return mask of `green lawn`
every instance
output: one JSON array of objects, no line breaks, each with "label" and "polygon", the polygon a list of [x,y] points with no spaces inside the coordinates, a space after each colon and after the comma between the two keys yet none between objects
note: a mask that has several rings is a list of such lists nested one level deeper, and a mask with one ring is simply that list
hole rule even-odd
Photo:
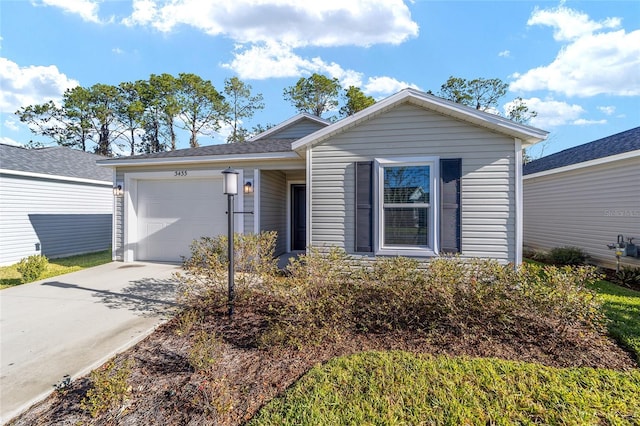
[{"label": "green lawn", "polygon": [[315,367],[281,397],[271,401],[249,424],[254,425],[352,425],[369,424],[384,425],[407,424],[470,425],[545,424],[608,424],[632,425],[640,423],[640,370],[628,372],[586,368],[556,369],[537,364],[489,359],[472,359],[410,354],[403,352],[368,352],[345,357],[335,358],[325,365]]},{"label": "green lawn", "polygon": [[[283,397],[272,400],[249,424],[256,425],[375,424],[381,425],[404,424],[480,425],[493,424],[607,424],[640,425],[640,369],[629,372],[620,372],[604,369],[580,368],[556,369],[532,363],[511,362],[493,359],[472,359],[410,354],[401,352],[380,353],[370,352],[334,359],[325,365],[314,368],[293,386]],[[592,286],[601,299],[611,335],[636,355],[640,363],[640,292],[626,289],[606,281],[599,281]]]},{"label": "green lawn", "polygon": [[[107,263],[111,262],[111,250],[107,250],[98,252],[64,258],[49,260],[49,265],[39,279],[44,279]],[[15,264],[10,266],[0,267],[0,290],[6,288],[21,284],[21,275],[17,270]]]},{"label": "green lawn", "polygon": [[640,292],[621,287],[606,281],[598,281],[593,287],[597,292],[602,301],[604,310],[609,322],[608,326],[610,334],[624,346],[635,354],[637,360],[640,364]]}]

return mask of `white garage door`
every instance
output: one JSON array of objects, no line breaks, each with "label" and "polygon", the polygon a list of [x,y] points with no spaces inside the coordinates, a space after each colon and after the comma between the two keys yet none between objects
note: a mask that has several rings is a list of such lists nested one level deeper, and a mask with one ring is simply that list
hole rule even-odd
[{"label": "white garage door", "polygon": [[209,178],[206,179],[156,180],[138,180],[137,201],[138,239],[136,259],[158,261],[182,261],[181,256],[188,256],[191,242],[203,236],[213,236],[227,233],[226,197],[222,192],[222,178]]}]

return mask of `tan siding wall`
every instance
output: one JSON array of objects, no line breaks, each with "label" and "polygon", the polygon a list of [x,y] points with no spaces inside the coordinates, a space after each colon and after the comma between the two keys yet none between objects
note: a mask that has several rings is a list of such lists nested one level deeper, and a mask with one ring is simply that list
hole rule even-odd
[{"label": "tan siding wall", "polygon": [[[618,234],[637,238],[635,242],[640,244],[640,158],[629,159],[524,180],[524,245],[533,249],[548,250],[554,247],[567,246],[577,246],[587,251],[592,257],[594,262],[604,266],[615,267],[615,253],[607,248],[607,244],[616,242]],[[620,263],[640,268],[640,259],[622,257]]]},{"label": "tan siding wall", "polygon": [[261,171],[260,210],[260,231],[276,231],[278,236],[276,246],[276,255],[286,252],[287,230],[287,209],[286,202],[287,198],[286,187],[286,177],[285,173],[278,171]]},{"label": "tan siding wall", "polygon": [[354,251],[355,202],[354,197],[354,162],[394,157],[438,156],[442,158],[462,158],[462,256],[467,257],[490,257],[506,261],[515,261],[515,179],[514,143],[513,139],[410,105],[405,104],[353,129],[314,147],[312,156],[313,168],[312,191],[312,241],[315,246],[337,245],[350,252]]}]

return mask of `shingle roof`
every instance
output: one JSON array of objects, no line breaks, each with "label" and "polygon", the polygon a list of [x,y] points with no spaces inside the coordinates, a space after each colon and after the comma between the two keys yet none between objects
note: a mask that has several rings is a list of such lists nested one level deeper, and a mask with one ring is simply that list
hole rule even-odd
[{"label": "shingle roof", "polygon": [[123,157],[116,159],[119,161],[126,160],[155,159],[166,158],[189,157],[224,155],[253,154],[283,152],[292,152],[291,145],[295,139],[267,139],[251,142],[243,142],[205,146],[194,148],[190,148],[161,152],[150,154],[144,154],[127,157]]},{"label": "shingle roof", "polygon": [[51,175],[95,180],[112,182],[112,171],[98,166],[95,161],[107,158],[106,157],[61,146],[33,149],[27,149],[22,147],[0,144],[0,169],[4,169],[18,171]]},{"label": "shingle roof", "polygon": [[632,129],[600,139],[555,153],[530,162],[524,165],[522,174],[527,175],[592,160],[636,150],[640,150],[640,126]]}]

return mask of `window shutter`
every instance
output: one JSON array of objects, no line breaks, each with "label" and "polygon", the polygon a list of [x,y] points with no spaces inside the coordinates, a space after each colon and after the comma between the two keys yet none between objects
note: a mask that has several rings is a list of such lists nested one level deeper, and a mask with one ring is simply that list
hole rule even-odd
[{"label": "window shutter", "polygon": [[355,165],[355,172],[356,180],[355,184],[356,200],[355,234],[356,248],[356,252],[373,252],[373,166],[373,162],[357,162]]},{"label": "window shutter", "polygon": [[461,165],[461,159],[440,159],[441,188],[441,215],[440,246],[443,253],[461,253],[461,178],[462,174]]}]

